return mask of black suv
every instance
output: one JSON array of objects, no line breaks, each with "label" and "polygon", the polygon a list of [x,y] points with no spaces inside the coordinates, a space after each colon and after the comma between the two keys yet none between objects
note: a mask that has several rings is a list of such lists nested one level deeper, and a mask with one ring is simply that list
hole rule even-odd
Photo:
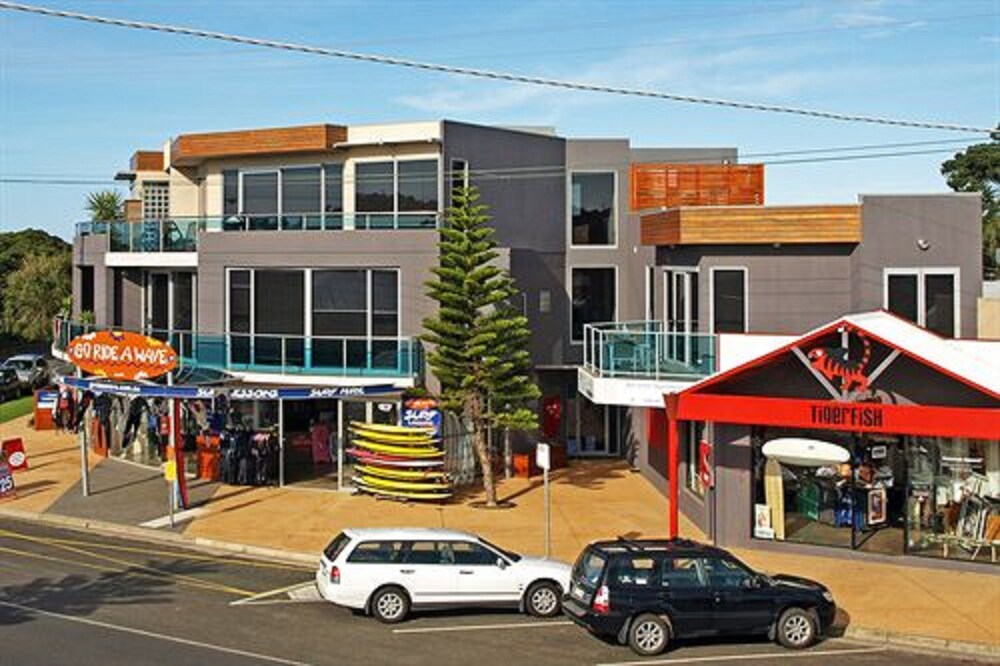
[{"label": "black suv", "polygon": [[670,639],[727,634],[765,634],[785,647],[799,649],[811,646],[831,625],[837,610],[831,593],[821,584],[792,576],[770,576],[755,572],[723,549],[686,540],[619,540],[596,542],[587,547],[574,565],[570,588],[563,601],[564,612],[570,619],[597,635],[614,638],[621,644],[627,643],[641,656],[663,653]]}]

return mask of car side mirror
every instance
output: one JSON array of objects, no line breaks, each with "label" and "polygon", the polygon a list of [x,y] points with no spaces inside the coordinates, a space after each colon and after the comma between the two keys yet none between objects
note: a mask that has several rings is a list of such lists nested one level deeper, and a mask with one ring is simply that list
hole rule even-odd
[{"label": "car side mirror", "polygon": [[763,587],[765,583],[764,579],[758,575],[754,575],[744,580],[744,587],[752,589],[755,589]]},{"label": "car side mirror", "polygon": [[496,561],[496,566],[500,568],[501,569],[506,569],[508,565],[507,564],[506,560],[500,557],[498,557]]}]

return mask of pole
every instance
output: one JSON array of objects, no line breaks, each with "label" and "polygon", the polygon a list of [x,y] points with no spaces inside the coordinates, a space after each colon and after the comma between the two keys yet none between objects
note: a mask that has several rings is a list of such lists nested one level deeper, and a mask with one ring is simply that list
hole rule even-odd
[{"label": "pole", "polygon": [[167,489],[168,508],[169,516],[169,524],[172,529],[175,525],[174,515],[175,489],[174,485],[176,482],[174,481],[168,481],[166,485]]},{"label": "pole", "polygon": [[678,398],[677,394],[672,393],[665,395],[668,462],[667,467],[669,490],[668,524],[669,528],[669,538],[676,539],[679,533],[679,508],[678,503],[679,489],[678,472],[679,452],[677,410],[677,404]]},{"label": "pole", "polygon": [[344,411],[343,407],[344,403],[343,399],[339,399],[337,403],[337,486],[338,490],[344,490],[344,447],[346,440],[345,436]]},{"label": "pole", "polygon": [[504,431],[504,477],[509,480],[512,476],[512,454],[510,438],[510,431],[508,427]]},{"label": "pole", "polygon": [[[80,446],[81,460],[81,487],[83,497],[89,497],[90,493],[89,463],[88,456],[87,427],[86,410],[81,415],[81,423],[77,423],[78,433],[78,441]],[[77,367],[76,372],[76,378],[82,378],[82,371]],[[82,402],[82,393],[80,399]]]},{"label": "pole", "polygon": [[549,479],[549,467],[547,464],[543,470],[544,504],[545,502],[545,523],[544,527],[545,543],[545,557],[548,558],[551,556],[551,503]]},{"label": "pole", "polygon": [[279,449],[279,487],[285,486],[285,448],[284,425],[284,399],[279,398],[278,403],[278,427]]}]

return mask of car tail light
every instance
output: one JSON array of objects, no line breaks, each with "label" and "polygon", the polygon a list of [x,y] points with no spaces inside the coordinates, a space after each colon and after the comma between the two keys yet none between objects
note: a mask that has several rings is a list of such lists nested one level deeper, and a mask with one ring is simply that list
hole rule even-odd
[{"label": "car tail light", "polygon": [[592,604],[592,609],[595,613],[603,615],[610,613],[610,597],[608,588],[606,585],[602,585],[595,594]]},{"label": "car tail light", "polygon": [[338,566],[332,566],[330,570],[329,577],[330,583],[335,584],[340,584],[340,572]]}]

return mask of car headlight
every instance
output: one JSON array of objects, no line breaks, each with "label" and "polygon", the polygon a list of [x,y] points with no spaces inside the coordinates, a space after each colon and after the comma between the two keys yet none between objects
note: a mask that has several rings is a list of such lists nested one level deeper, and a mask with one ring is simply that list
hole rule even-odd
[{"label": "car headlight", "polygon": [[834,602],[834,598],[832,594],[832,593],[825,589],[822,593],[823,598],[828,602],[832,603]]}]

